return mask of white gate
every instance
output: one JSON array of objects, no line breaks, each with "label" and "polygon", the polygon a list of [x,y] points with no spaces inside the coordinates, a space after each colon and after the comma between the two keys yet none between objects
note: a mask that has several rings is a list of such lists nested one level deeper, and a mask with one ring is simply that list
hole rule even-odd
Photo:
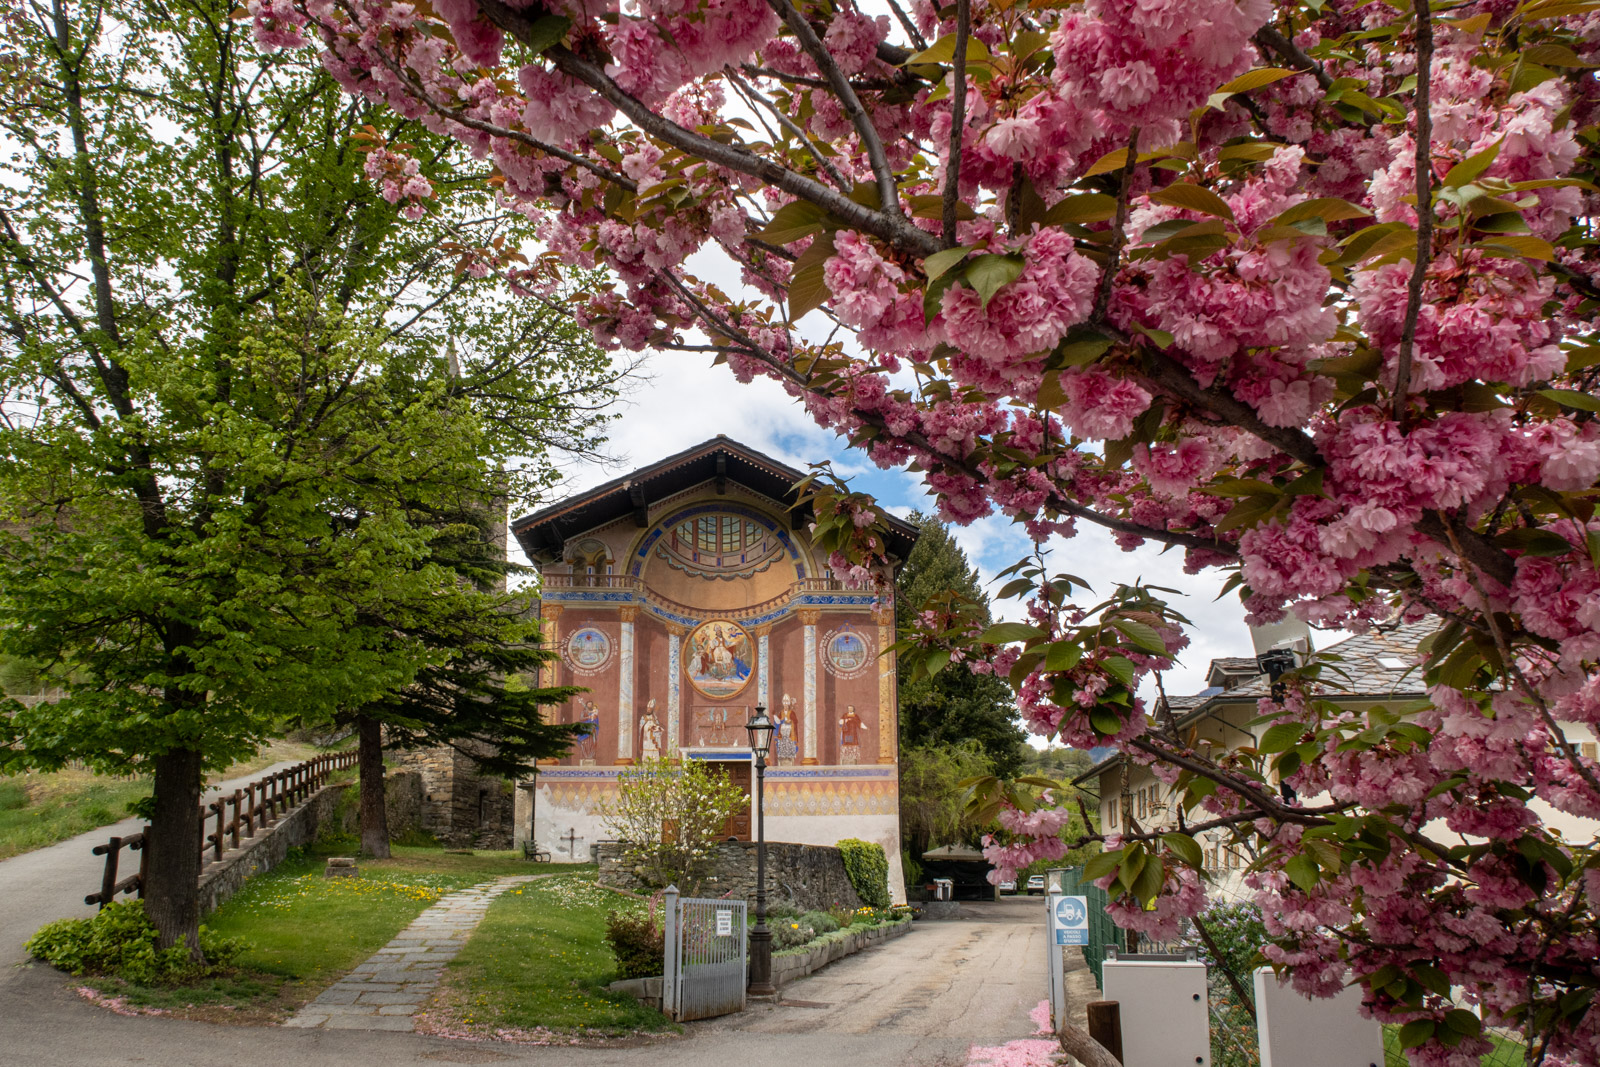
[{"label": "white gate", "polygon": [[747,981],[747,941],[746,902],[739,900],[680,898],[675,887],[668,887],[665,904],[663,1011],[678,1022],[714,1017],[744,1010]]}]

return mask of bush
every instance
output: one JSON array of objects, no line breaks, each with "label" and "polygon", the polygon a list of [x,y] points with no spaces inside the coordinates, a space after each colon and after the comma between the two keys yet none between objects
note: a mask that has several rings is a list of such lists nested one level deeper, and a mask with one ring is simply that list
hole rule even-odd
[{"label": "bush", "polygon": [[198,965],[190,959],[188,947],[181,944],[164,950],[156,949],[158,934],[139,901],[124,901],[108,905],[91,918],[58,920],[41,928],[24,946],[30,954],[74,975],[99,975],[119,978],[138,985],[172,985],[209,974],[227,966],[243,948],[242,942],[217,936],[205,926],[200,926],[200,946],[206,962]]},{"label": "bush", "polygon": [[856,892],[863,904],[876,907],[888,907],[890,903],[888,884],[888,867],[886,854],[882,846],[857,839],[843,839],[836,844],[842,854],[846,871]]},{"label": "bush", "polygon": [[769,922],[774,952],[801,947],[816,938],[818,932],[800,917]]},{"label": "bush", "polygon": [[1199,958],[1212,970],[1225,969],[1231,971],[1247,989],[1251,988],[1251,976],[1255,967],[1260,965],[1260,950],[1269,942],[1260,912],[1253,903],[1214,904],[1198,916],[1222,956],[1218,960],[1197,932],[1189,941],[1198,951]]},{"label": "bush", "polygon": [[606,939],[617,961],[619,979],[630,979],[662,975],[664,959],[664,930],[650,915],[633,915],[611,911],[607,917]]},{"label": "bush", "polygon": [[799,920],[802,925],[809,925],[814,931],[816,935],[820,935],[833,932],[841,928],[842,924],[829,913],[822,911],[811,911],[804,914]]}]

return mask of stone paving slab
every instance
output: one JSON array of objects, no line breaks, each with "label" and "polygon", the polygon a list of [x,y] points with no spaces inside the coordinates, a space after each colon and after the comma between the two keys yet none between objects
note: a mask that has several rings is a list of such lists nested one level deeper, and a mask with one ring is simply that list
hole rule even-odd
[{"label": "stone paving slab", "polygon": [[507,890],[549,875],[508,876],[444,896],[423,912],[393,940],[305,1006],[282,1025],[295,1028],[413,1031],[413,1015],[427,1004],[438,984],[444,964],[455,958],[495,898]]}]

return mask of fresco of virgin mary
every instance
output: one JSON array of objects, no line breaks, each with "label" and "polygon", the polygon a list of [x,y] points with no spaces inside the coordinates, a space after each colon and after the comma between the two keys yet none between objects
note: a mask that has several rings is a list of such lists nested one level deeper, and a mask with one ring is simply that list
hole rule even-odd
[{"label": "fresco of virgin mary", "polygon": [[703,695],[719,701],[740,691],[750,679],[753,666],[753,643],[747,631],[737,623],[719,620],[704,622],[690,634],[686,642],[684,662],[690,683]]}]

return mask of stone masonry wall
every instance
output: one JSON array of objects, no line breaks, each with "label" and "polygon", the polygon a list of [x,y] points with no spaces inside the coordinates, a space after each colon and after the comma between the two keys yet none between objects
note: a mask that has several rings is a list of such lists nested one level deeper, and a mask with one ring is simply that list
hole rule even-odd
[{"label": "stone masonry wall", "polygon": [[241,840],[241,848],[224,853],[222,859],[207,866],[201,874],[199,889],[201,916],[208,914],[236,892],[250,876],[269,871],[283,861],[289,850],[313,842],[331,823],[344,791],[355,787],[350,782],[323,787],[298,807],[266,829],[258,831],[255,837]]},{"label": "stone masonry wall", "polygon": [[[848,877],[840,851],[835,847],[777,842],[767,842],[767,889],[768,905],[785,901],[802,910],[824,909],[836,906],[854,909],[862,905]],[[704,896],[742,898],[753,903],[756,889],[757,846],[752,842],[725,842],[715,846],[715,859],[699,893]],[[646,886],[635,866],[624,859],[620,843],[603,843],[598,846],[600,883],[636,892],[649,892],[661,887]]]}]

